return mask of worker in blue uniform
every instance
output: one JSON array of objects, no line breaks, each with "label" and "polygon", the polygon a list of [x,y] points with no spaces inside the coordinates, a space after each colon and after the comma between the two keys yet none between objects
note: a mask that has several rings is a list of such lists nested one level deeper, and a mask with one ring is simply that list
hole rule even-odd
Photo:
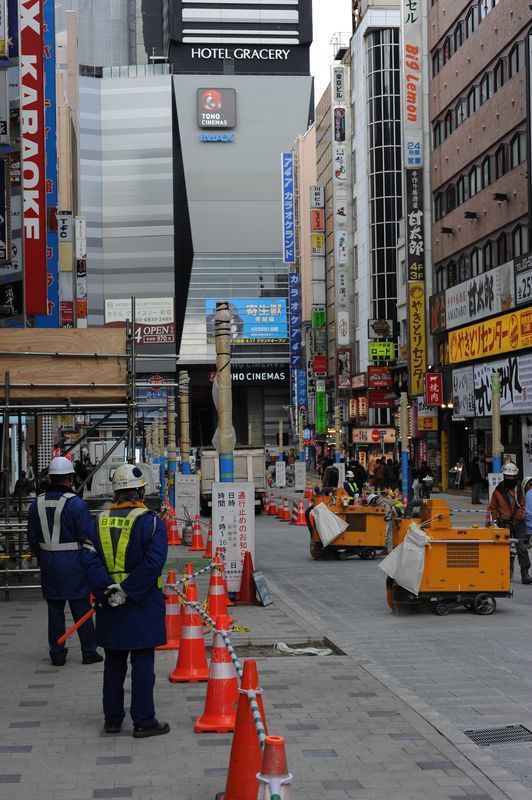
[{"label": "worker in blue uniform", "polygon": [[[73,619],[77,621],[90,610],[89,589],[81,563],[81,548],[93,524],[87,504],[72,491],[74,483],[74,465],[67,457],[56,457],[50,462],[48,489],[32,502],[29,509],[27,537],[32,554],[37,557],[41,573],[42,592],[48,606],[48,633],[50,658],[53,665],[64,666],[68,650],[64,644],[58,646],[57,641],[65,631],[65,604],[68,600]],[[83,664],[91,664],[103,661],[103,657],[97,652],[94,622],[90,619],[77,630],[81,644]]]},{"label": "worker in blue uniform", "polygon": [[100,605],[96,615],[96,641],[105,648],[103,695],[104,729],[106,733],[120,733],[124,715],[124,684],[129,656],[131,664],[131,702],[130,711],[134,726],[133,737],[141,738],[168,733],[171,726],[156,719],[153,693],[155,680],[154,647],[166,643],[165,604],[161,586],[161,573],[166,561],[168,545],[165,524],[143,502],[146,482],[141,468],[133,464],[122,464],[115,470],[112,480],[114,501],[110,509],[99,514],[90,535],[84,545],[82,559],[90,587]]}]

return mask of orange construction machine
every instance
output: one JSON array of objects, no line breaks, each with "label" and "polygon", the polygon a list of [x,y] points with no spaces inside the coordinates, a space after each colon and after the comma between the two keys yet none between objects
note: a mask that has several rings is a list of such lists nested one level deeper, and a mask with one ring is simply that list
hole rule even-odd
[{"label": "orange construction machine", "polygon": [[387,593],[389,606],[395,611],[408,607],[413,608],[426,604],[438,615],[445,616],[451,609],[462,606],[482,615],[492,614],[496,608],[496,597],[511,597],[510,552],[510,535],[509,530],[495,527],[480,527],[475,525],[458,527],[452,527],[449,508],[443,500],[425,501],[420,510],[420,517],[415,519],[401,518],[393,520],[393,547],[397,547],[405,539],[410,523],[416,522],[431,540],[425,548],[425,563],[418,596],[399,586],[392,578],[387,578]]},{"label": "orange construction machine", "polygon": [[343,489],[337,489],[332,495],[318,495],[313,498],[313,506],[325,502],[333,513],[348,524],[347,529],[324,548],[312,516],[307,512],[306,516],[311,534],[310,551],[312,558],[317,560],[332,557],[343,559],[356,555],[365,560],[375,559],[377,553],[386,549],[386,518],[390,511],[386,506],[368,505],[357,505],[349,504],[349,497]]}]

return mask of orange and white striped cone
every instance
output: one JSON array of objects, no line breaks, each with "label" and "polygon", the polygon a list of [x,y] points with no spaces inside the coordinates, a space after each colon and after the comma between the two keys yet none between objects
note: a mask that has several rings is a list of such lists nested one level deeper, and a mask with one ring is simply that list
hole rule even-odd
[{"label": "orange and white striped cone", "polygon": [[270,504],[269,494],[267,490],[263,496],[263,502],[262,500],[264,514],[265,513],[267,515],[269,511],[269,502]]},{"label": "orange and white striped cone", "polygon": [[238,685],[238,678],[234,664],[226,647],[221,631],[230,631],[230,618],[226,615],[217,615],[208,680],[204,711],[196,721],[194,728],[195,733],[209,732],[226,733],[234,730],[235,725],[237,701],[239,696]]},{"label": "orange and white striped cone", "polygon": [[284,504],[282,496],[279,496],[278,500],[277,511],[277,519],[283,521],[284,519]]},{"label": "orange and white striped cone", "polygon": [[309,503],[312,501],[313,495],[313,491],[312,487],[310,483],[307,483],[306,486],[305,490],[304,495],[305,500]]},{"label": "orange and white striped cone", "polygon": [[227,601],[227,606],[233,606],[234,604],[229,596],[227,584],[227,579],[225,569],[223,553],[223,548],[220,546],[216,548],[216,554],[220,560],[223,583]]},{"label": "orange and white striped cone", "polygon": [[283,737],[277,736],[267,736],[263,753],[261,770],[256,776],[259,786],[257,800],[270,800],[270,798],[279,798],[279,800],[290,800],[291,796],[289,786],[293,779],[292,775],[288,770],[285,748],[285,741]]},{"label": "orange and white striped cone", "polygon": [[164,590],[165,596],[165,619],[167,640],[166,644],[158,646],[154,649],[160,650],[179,649],[181,622],[181,615],[180,598],[174,590],[177,580],[175,571],[169,569],[166,580],[166,585]]},{"label": "orange and white striped cone", "polygon": [[304,507],[303,500],[299,499],[298,501],[294,501],[293,515],[292,519],[291,524],[295,526],[306,526],[305,512]]},{"label": "orange and white striped cone", "polygon": [[207,544],[203,556],[204,557],[212,560],[213,556],[212,545],[212,520],[209,525],[207,540]]},{"label": "orange and white striped cone", "polygon": [[268,515],[272,516],[276,516],[277,512],[276,506],[275,495],[273,491],[272,491],[270,495],[270,498],[268,511]]},{"label": "orange and white striped cone", "polygon": [[212,619],[216,619],[217,616],[223,615],[227,615],[228,599],[222,575],[222,567],[218,555],[214,555],[213,563],[211,570],[207,599],[207,612]]},{"label": "orange and white striped cone", "polygon": [[290,522],[291,516],[289,503],[288,498],[285,497],[283,500],[281,510],[281,516],[278,518],[285,523],[286,521]]},{"label": "orange and white striped cone", "polygon": [[181,545],[183,543],[179,533],[179,528],[177,519],[173,510],[170,505],[169,510],[166,516],[165,522],[167,530],[168,544],[172,546]]},{"label": "orange and white striped cone", "polygon": [[204,552],[204,545],[201,530],[201,525],[199,515],[196,515],[194,522],[194,526],[192,540],[191,544],[188,548],[189,552]]},{"label": "orange and white striped cone", "polygon": [[183,612],[179,652],[175,669],[169,673],[169,679],[171,683],[207,681],[208,677],[208,668],[205,645],[203,637],[203,630],[201,617],[197,611],[189,602],[197,602],[197,593],[195,585],[188,584],[186,594],[186,602]]}]

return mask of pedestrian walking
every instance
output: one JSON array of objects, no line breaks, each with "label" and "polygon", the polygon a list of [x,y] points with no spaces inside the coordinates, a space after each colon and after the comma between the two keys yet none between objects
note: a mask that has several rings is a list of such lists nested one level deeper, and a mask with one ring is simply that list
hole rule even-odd
[{"label": "pedestrian walking", "polygon": [[512,462],[508,462],[502,467],[503,479],[493,491],[489,507],[493,519],[498,525],[509,529],[512,538],[516,539],[516,552],[521,572],[522,584],[532,584],[532,578],[529,574],[531,564],[528,552],[527,528],[525,521],[525,497],[522,487],[518,481],[518,467]]},{"label": "pedestrian walking", "polygon": [[[28,514],[28,540],[32,554],[36,556],[41,572],[42,593],[48,605],[48,635],[50,659],[54,666],[64,666],[68,651],[64,644],[58,646],[57,641],[65,631],[65,605],[67,601],[75,622],[90,610],[89,589],[81,562],[81,547],[89,532],[93,523],[86,503],[71,490],[74,484],[74,468],[72,462],[64,457],[56,457],[50,462],[46,490],[31,503]],[[82,664],[91,664],[103,661],[102,656],[97,652],[94,625],[91,618],[78,629],[82,652]]]},{"label": "pedestrian walking", "polygon": [[124,463],[115,470],[112,481],[114,500],[110,509],[99,514],[83,547],[83,562],[90,587],[97,600],[103,603],[96,616],[96,634],[98,643],[105,648],[103,691],[104,731],[111,734],[119,733],[124,719],[124,685],[129,657],[131,665],[131,716],[134,724],[133,737],[142,738],[169,733],[169,723],[158,721],[155,715],[154,698],[155,671],[154,666],[154,647],[166,643],[165,607],[161,575],[166,560],[168,547],[166,530],[163,521],[149,510],[143,502],[146,482],[139,466]]},{"label": "pedestrian walking", "polygon": [[418,470],[417,477],[421,487],[421,497],[425,499],[430,499],[430,495],[433,483],[433,475],[432,471],[425,460],[423,460]]},{"label": "pedestrian walking", "polygon": [[479,464],[479,460],[478,456],[475,456],[472,461],[470,468],[470,474],[469,474],[472,491],[471,504],[481,504],[481,499],[482,483],[483,479]]},{"label": "pedestrian walking", "polygon": [[385,486],[384,482],[385,466],[385,462],[384,457],[382,460],[378,458],[375,464],[374,477],[374,484],[375,490],[379,491],[384,490]]}]

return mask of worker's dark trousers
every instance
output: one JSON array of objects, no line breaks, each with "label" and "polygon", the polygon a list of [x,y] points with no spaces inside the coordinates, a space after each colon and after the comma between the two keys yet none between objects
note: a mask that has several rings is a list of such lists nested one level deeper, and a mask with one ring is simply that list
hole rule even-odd
[{"label": "worker's dark trousers", "polygon": [[524,538],[516,538],[515,547],[522,578],[528,574],[529,570],[531,567],[531,563],[527,545],[530,537]]},{"label": "worker's dark trousers", "polygon": [[135,726],[146,727],[154,727],[156,724],[153,692],[155,682],[154,659],[154,649],[122,650],[112,650],[105,648],[105,655],[103,691],[103,701],[104,717],[107,722],[121,723],[125,715],[124,704],[124,682],[127,671],[128,654],[131,662],[131,698],[130,713]]},{"label": "worker's dark trousers", "polygon": [[[48,610],[48,628],[49,650],[51,659],[55,664],[64,663],[68,650],[65,644],[57,645],[57,641],[65,632],[65,604],[68,602],[75,623],[91,608],[88,597],[83,599],[57,600],[47,600]],[[95,630],[93,620],[90,619],[80,627],[77,632],[80,640],[83,657],[96,655],[97,649]]]}]

